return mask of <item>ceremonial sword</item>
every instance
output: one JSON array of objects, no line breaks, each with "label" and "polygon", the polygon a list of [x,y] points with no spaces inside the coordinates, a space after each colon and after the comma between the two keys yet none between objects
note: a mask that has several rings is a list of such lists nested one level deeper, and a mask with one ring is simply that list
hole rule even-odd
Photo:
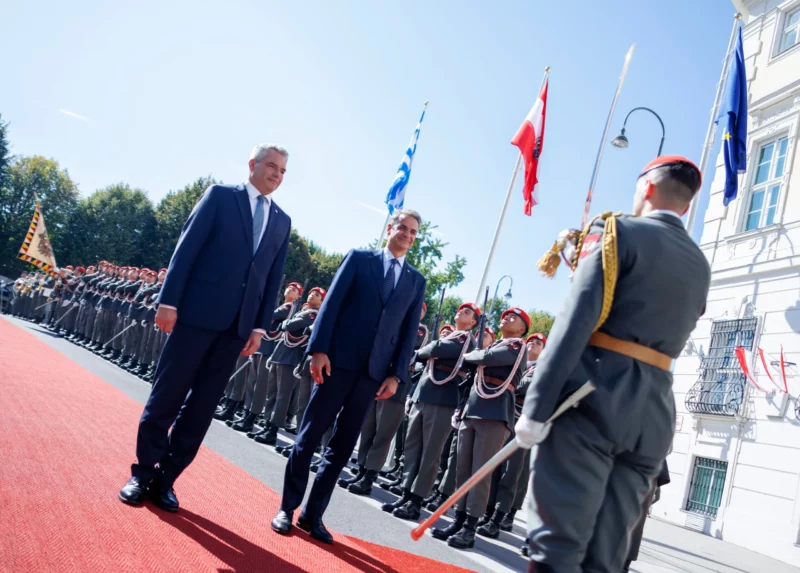
[{"label": "ceremonial sword", "polygon": [[[491,474],[496,468],[517,451],[520,447],[515,438],[509,443],[480,468],[476,473],[451,496],[428,518],[411,531],[411,538],[415,541],[419,540],[427,529],[432,525],[476,485]],[[545,423],[549,424],[559,417],[571,407],[576,407],[580,401],[596,389],[595,385],[591,382],[587,382],[566,399]]]}]

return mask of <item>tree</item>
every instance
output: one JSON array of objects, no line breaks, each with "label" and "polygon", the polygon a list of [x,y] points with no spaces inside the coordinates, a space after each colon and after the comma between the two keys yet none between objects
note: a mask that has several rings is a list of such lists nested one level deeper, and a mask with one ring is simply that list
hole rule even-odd
[{"label": "tree", "polygon": [[4,188],[5,178],[11,157],[9,155],[9,149],[7,137],[7,130],[8,124],[2,120],[2,116],[0,114],[0,189]]},{"label": "tree", "polygon": [[[53,246],[57,264],[68,264],[71,238],[68,229],[68,225],[78,207],[79,195],[77,185],[71,180],[67,171],[60,169],[56,161],[39,156],[17,157],[5,170],[4,185],[0,185],[0,270],[4,274],[13,275],[31,267],[16,258],[32,219],[35,203],[35,195],[39,198],[49,237]],[[5,160],[0,149],[0,169]],[[0,136],[0,147],[5,146],[4,136]]]},{"label": "tree", "polygon": [[529,332],[533,333],[536,332],[542,333],[545,337],[549,336],[550,331],[554,323],[555,317],[546,311],[541,311],[534,309],[527,311],[531,320],[531,327]]},{"label": "tree", "polygon": [[[440,327],[446,324],[453,324],[454,317],[460,305],[464,302],[460,297],[450,295],[445,297],[442,303],[442,307],[440,323]],[[423,322],[427,324],[429,328],[433,329],[436,316],[438,310],[439,298],[437,298],[433,304],[428,303],[428,311]]]},{"label": "tree", "polygon": [[78,210],[72,220],[71,229],[71,236],[74,246],[73,263],[87,265],[103,259],[118,265],[156,267],[160,262],[153,247],[156,228],[156,220],[153,206],[145,192],[139,189],[132,189],[128,184],[118,183],[97,191],[81,202]]},{"label": "tree", "polygon": [[198,179],[179,190],[169,192],[159,203],[155,212],[156,228],[155,250],[153,256],[159,268],[167,266],[171,257],[182,229],[191,211],[206,189],[217,182],[209,175]]},{"label": "tree", "polygon": [[298,234],[296,230],[292,229],[290,235],[289,245],[284,269],[285,279],[284,284],[291,282],[298,282],[302,284],[307,281],[307,289],[317,285],[312,285],[310,280],[314,271],[314,267],[306,240]]}]

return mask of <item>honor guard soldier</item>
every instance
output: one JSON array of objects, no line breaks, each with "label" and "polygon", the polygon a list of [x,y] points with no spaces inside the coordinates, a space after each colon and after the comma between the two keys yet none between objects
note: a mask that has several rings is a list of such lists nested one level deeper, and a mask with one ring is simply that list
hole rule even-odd
[{"label": "honor guard soldier", "polygon": [[[575,249],[573,281],[564,306],[556,320],[547,345],[538,362],[516,430],[517,442],[524,448],[539,444],[533,455],[528,523],[531,562],[529,572],[621,571],[628,551],[629,534],[641,513],[643,501],[668,452],[674,431],[675,405],[672,390],[671,360],[679,356],[705,307],[711,275],[707,259],[688,234],[680,219],[701,187],[701,172],[690,160],[679,156],[660,156],[646,166],[638,176],[632,217],[602,215],[582,232]],[[597,389],[551,424],[544,424],[561,402],[590,379]],[[543,258],[539,268],[549,269]]]},{"label": "honor guard soldier", "polygon": [[[478,523],[477,533],[481,536],[496,539],[501,531],[512,531],[515,513],[522,507],[527,490],[527,480],[529,475],[530,457],[530,449],[519,449],[502,465],[495,472],[497,479],[493,479],[493,488],[486,514]],[[527,366],[515,391],[515,422],[520,418],[527,388],[532,380],[538,358],[546,343],[546,337],[540,333],[533,333],[526,338],[527,356]]]},{"label": "honor guard soldier", "polygon": [[[522,338],[530,326],[530,318],[521,308],[510,308],[502,313],[500,327],[503,338],[493,343],[487,348],[470,352],[464,359],[464,364],[474,370],[474,380],[464,410],[460,415],[458,435],[456,477],[458,486],[462,485],[480,468],[501,449],[514,426],[514,392],[520,382],[526,363],[527,349]],[[446,540],[451,547],[462,549],[473,547],[478,520],[485,513],[490,491],[490,476],[473,487],[456,505],[455,521],[448,528],[431,530],[436,539]]]},{"label": "honor guard soldier", "polygon": [[417,360],[425,364],[425,369],[413,396],[409,427],[407,435],[402,497],[394,504],[389,504],[381,508],[392,513],[396,517],[408,520],[419,520],[423,502],[431,493],[443,449],[451,430],[451,419],[459,403],[459,386],[467,375],[462,363],[466,355],[477,347],[472,332],[480,319],[481,311],[476,303],[467,302],[460,305],[454,319],[456,331],[418,350]]},{"label": "honor guard soldier", "polygon": [[274,364],[276,385],[268,390],[267,401],[264,412],[264,416],[267,423],[267,431],[254,439],[260,443],[275,446],[277,442],[278,429],[284,425],[286,418],[291,397],[295,383],[294,370],[303,359],[310,334],[310,328],[316,319],[326,291],[320,287],[310,289],[307,300],[308,308],[282,323],[281,328],[284,334],[275,349],[270,360]]}]

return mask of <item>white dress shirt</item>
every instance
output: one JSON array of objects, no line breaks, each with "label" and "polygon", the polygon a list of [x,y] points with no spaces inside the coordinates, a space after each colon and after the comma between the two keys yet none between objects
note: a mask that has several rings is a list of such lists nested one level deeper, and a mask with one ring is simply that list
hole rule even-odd
[{"label": "white dress shirt", "polygon": [[675,212],[670,210],[660,209],[658,210],[654,210],[647,213],[644,217],[652,217],[658,214],[667,214],[672,216],[681,221],[681,216]]},{"label": "white dress shirt", "polygon": [[399,263],[394,268],[395,277],[394,275],[394,286],[396,287],[400,278],[405,259],[405,256],[396,258],[387,247],[383,249],[383,262],[384,278],[389,270],[391,260],[395,260]]},{"label": "white dress shirt", "polygon": [[[258,237],[254,236],[254,246],[258,246],[266,228],[270,214],[271,200],[269,196],[264,196],[264,219],[261,230]],[[257,199],[262,194],[248,181],[245,185],[248,194],[252,216],[254,217],[257,204]]]},{"label": "white dress shirt", "polygon": [[[261,230],[260,231],[258,237],[254,237],[254,245],[258,245],[263,237],[269,218],[271,206],[271,200],[269,196],[264,196],[265,203],[263,207],[264,211],[264,218]],[[251,211],[251,216],[255,217],[255,211],[257,204],[257,199],[260,193],[249,181],[245,183],[245,188],[248,194]],[[169,305],[162,304],[158,305],[169,309],[178,310],[174,307]],[[265,329],[254,329],[254,332],[266,333]]]}]

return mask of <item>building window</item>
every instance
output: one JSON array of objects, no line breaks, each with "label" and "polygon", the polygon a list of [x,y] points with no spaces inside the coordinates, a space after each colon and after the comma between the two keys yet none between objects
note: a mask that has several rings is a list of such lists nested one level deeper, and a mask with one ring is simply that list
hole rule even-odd
[{"label": "building window", "polygon": [[781,186],[781,178],[785,171],[788,148],[788,136],[763,144],[759,149],[754,179],[751,188],[744,230],[749,231],[773,224],[775,220]]},{"label": "building window", "polygon": [[711,337],[707,354],[701,357],[700,379],[691,387],[686,396],[685,404],[688,412],[726,416],[734,416],[738,414],[742,404],[746,380],[735,354],[735,348],[739,346],[752,351],[757,323],[757,318],[746,318],[729,320],[717,320],[712,323]]},{"label": "building window", "polygon": [[800,8],[789,13],[785,16],[782,35],[780,43],[779,52],[782,52],[800,43]]},{"label": "building window", "polygon": [[727,470],[728,462],[697,457],[695,461],[686,508],[687,511],[707,516],[716,517],[722,498]]}]

